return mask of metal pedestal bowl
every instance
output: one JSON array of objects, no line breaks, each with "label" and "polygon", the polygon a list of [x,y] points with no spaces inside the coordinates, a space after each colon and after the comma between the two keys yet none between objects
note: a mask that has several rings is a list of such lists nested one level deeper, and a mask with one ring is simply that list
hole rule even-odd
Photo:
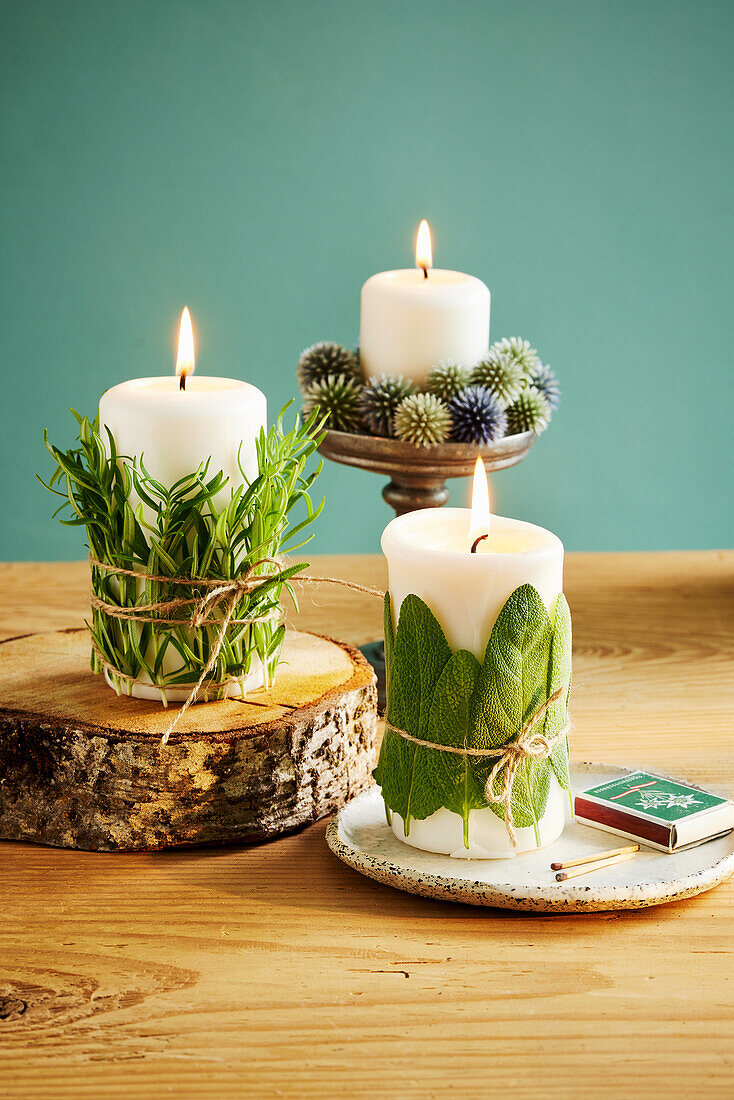
[{"label": "metal pedestal bowl", "polygon": [[319,448],[323,456],[339,463],[386,475],[391,479],[382,491],[383,498],[400,515],[413,510],[443,506],[449,500],[449,492],[445,485],[447,478],[469,476],[473,472],[477,457],[481,457],[487,471],[492,472],[515,465],[525,457],[537,437],[532,431],[506,437],[487,446],[469,444],[449,443],[420,447],[395,439],[353,434],[329,430]]}]

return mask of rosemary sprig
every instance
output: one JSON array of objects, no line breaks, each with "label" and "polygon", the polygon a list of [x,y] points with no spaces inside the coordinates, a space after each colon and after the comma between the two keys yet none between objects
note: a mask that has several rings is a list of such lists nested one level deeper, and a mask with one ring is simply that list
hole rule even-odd
[{"label": "rosemary sprig", "polygon": [[[308,564],[279,566],[282,554],[302,548],[312,537],[304,533],[322,511],[324,499],[315,508],[309,494],[322,466],[306,474],[306,465],[323,438],[323,420],[316,415],[286,431],[282,422],[291,402],[281,410],[275,425],[256,439],[258,474],[253,481],[226,493],[227,479],[222,472],[211,473],[208,461],[167,489],[150,474],[141,460],[119,455],[110,431],[103,440],[98,423],[71,410],[78,424],[78,445],[64,451],[43,438],[56,467],[45,487],[63,499],[55,514],[63,525],[86,527],[90,556],[104,564],[173,580],[143,580],[92,567],[92,590],[99,599],[123,608],[207,595],[208,586],[182,585],[174,579],[231,580],[249,573],[263,581],[241,597],[233,611],[233,619],[256,619],[260,622],[230,624],[204,694],[209,698],[221,696],[225,682],[246,677],[256,659],[262,662],[266,684],[272,679],[286,633],[279,610],[284,587],[296,601],[290,580]],[[166,689],[197,680],[206,665],[221,626],[211,620],[198,627],[154,622],[139,623],[110,616],[94,608],[88,626],[93,642],[91,669],[100,673],[106,664],[126,677],[146,677],[165,694]],[[118,692],[130,693],[130,681],[108,672]],[[290,513],[300,504],[306,515],[293,525]]]}]

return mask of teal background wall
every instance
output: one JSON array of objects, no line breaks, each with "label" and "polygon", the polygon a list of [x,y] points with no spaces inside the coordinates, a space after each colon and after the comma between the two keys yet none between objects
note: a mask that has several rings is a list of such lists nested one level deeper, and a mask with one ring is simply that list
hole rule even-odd
[{"label": "teal background wall", "polygon": [[[22,559],[72,558],[82,554],[82,538],[50,521],[52,502],[33,476],[48,469],[40,437],[44,425],[56,441],[72,440],[69,406],[92,411],[103,389],[125,378],[172,371],[177,314],[188,302],[197,328],[200,372],[246,377],[267,391],[272,412],[295,391],[294,364],[301,347],[323,337],[351,343],[358,334],[360,285],[372,272],[411,264],[414,232],[422,216],[433,225],[436,264],[478,274],[493,290],[492,335],[527,335],[559,375],[566,397],[551,427],[522,466],[494,477],[495,510],[549,525],[571,549],[714,547],[732,544],[732,351],[734,178],[733,99],[734,4],[639,0],[453,0],[347,0],[8,2],[0,3],[1,250],[0,335],[3,497],[0,557]],[[314,550],[372,552],[391,513],[381,500],[379,477],[328,465],[322,478],[328,502]],[[453,482],[454,499],[463,504],[468,486]]]}]

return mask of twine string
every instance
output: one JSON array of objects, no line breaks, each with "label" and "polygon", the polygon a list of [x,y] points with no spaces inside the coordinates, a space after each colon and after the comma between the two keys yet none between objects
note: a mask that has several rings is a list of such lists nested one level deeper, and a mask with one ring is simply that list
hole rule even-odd
[{"label": "twine string", "polygon": [[[280,569],[280,562],[271,558],[262,558],[251,565],[242,577],[228,579],[192,578],[181,576],[168,576],[152,574],[138,570],[117,567],[90,557],[91,566],[107,572],[129,577],[149,583],[154,582],[183,587],[209,589],[203,596],[179,597],[164,601],[157,601],[126,607],[103,600],[92,592],[90,599],[91,607],[110,617],[144,624],[149,623],[197,628],[216,617],[217,608],[225,601],[234,600],[235,606],[240,597],[251,594],[264,584],[276,577],[277,573],[255,575],[256,570],[265,565],[273,565]],[[233,619],[234,607],[228,625],[251,624],[270,620],[271,615]],[[193,612],[189,618],[170,617],[170,612],[193,606]]]},{"label": "twine string", "polygon": [[[243,578],[229,579],[194,578],[172,575],[155,575],[139,570],[127,569],[102,562],[90,556],[89,561],[92,566],[101,570],[142,580],[187,586],[219,588],[236,586],[239,591],[246,592],[254,590],[266,579],[271,579],[275,574],[265,574],[252,578],[251,573],[260,565],[271,564],[280,568],[282,563],[276,559],[265,557],[253,564]],[[362,593],[373,595],[383,600],[385,591],[376,587],[363,585],[340,578],[315,576],[310,574],[306,576],[296,575],[289,579],[295,583],[326,583]],[[196,600],[182,600],[181,603],[192,603]],[[158,607],[156,603],[149,607]]]},{"label": "twine string", "polygon": [[[277,577],[277,573],[253,575],[255,569],[266,564],[272,564],[280,568],[280,564],[276,559],[264,558],[253,564],[243,577],[222,580],[156,575],[130,569],[119,568],[90,557],[90,564],[95,568],[141,580],[185,587],[208,587],[210,591],[203,596],[184,597],[126,607],[103,600],[93,592],[90,597],[91,607],[112,618],[145,623],[199,627],[211,617],[221,603],[234,596],[238,597],[256,592],[263,584]],[[381,598],[385,595],[383,590],[338,578],[310,576],[290,577],[293,583],[325,583]],[[249,618],[230,618],[230,625],[249,624],[269,621],[272,615]],[[166,617],[169,612],[191,606],[195,609],[190,618],[176,618]]]},{"label": "twine string", "polygon": [[485,784],[484,795],[490,803],[503,806],[505,823],[513,848],[518,845],[512,809],[512,791],[517,770],[521,762],[526,759],[547,759],[555,747],[570,733],[570,723],[566,722],[559,732],[550,737],[534,729],[551,706],[559,699],[565,690],[563,685],[553,693],[532,715],[513,739],[496,749],[445,745],[419,738],[387,721],[387,728],[402,738],[421,747],[467,757],[496,758]]}]

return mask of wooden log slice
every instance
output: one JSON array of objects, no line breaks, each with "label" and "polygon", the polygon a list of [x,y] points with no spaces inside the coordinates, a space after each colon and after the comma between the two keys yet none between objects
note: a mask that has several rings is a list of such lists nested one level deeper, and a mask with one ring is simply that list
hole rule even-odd
[{"label": "wooden log slice", "polygon": [[84,629],[24,636],[0,644],[0,838],[91,850],[151,850],[184,845],[258,841],[289,831],[332,812],[369,783],[375,762],[377,716],[375,674],[358,650],[328,638],[294,631],[287,634],[281,663],[272,689],[255,691],[245,699],[197,704],[186,712],[164,749],[159,742],[175,711],[152,702],[118,696],[89,670],[89,640]]}]

